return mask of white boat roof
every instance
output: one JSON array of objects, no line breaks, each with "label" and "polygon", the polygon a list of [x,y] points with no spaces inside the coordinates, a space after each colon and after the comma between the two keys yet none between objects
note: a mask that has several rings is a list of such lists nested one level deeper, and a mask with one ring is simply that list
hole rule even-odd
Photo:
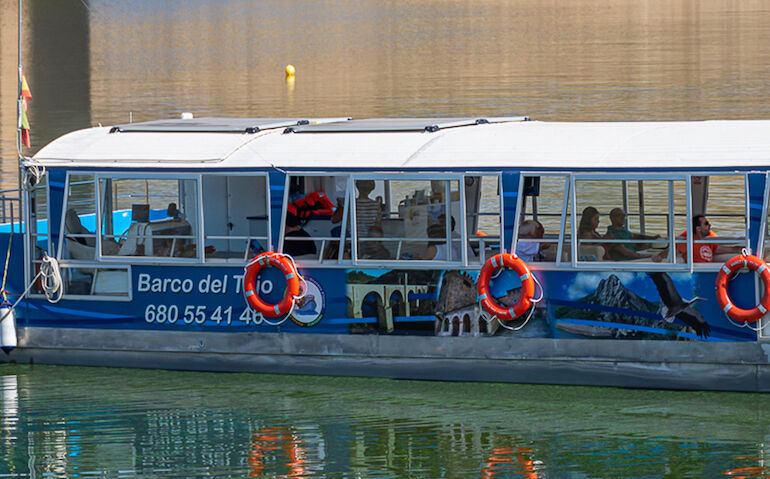
[{"label": "white boat roof", "polygon": [[434,169],[519,168],[532,169],[693,168],[749,168],[770,166],[770,120],[695,121],[689,122],[550,122],[528,121],[526,117],[504,118],[466,118],[364,119],[218,119],[170,120],[85,129],[64,135],[43,148],[33,158],[42,165],[75,167],[176,168],[390,169]]}]

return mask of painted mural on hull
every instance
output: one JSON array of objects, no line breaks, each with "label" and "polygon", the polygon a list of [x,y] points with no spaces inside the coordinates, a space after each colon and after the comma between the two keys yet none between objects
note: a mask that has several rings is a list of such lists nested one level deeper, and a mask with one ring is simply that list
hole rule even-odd
[{"label": "painted mural on hull", "polygon": [[[413,271],[350,270],[347,275],[347,300],[350,316],[370,323],[368,329],[398,333],[417,332],[445,336],[483,336],[506,335],[522,337],[737,341],[755,339],[753,332],[728,321],[713,296],[714,286],[713,274],[694,275],[659,272],[583,272],[579,273],[535,272],[543,291],[543,300],[535,304],[525,316],[512,321],[499,321],[481,309],[477,301],[476,284],[478,273],[452,270],[443,272]],[[522,283],[510,271],[502,271],[490,284],[491,293],[501,305],[512,306],[519,298]],[[745,283],[736,285],[736,291],[751,291],[750,282],[744,278]],[[744,294],[746,303],[751,301],[750,294]]]},{"label": "painted mural on hull", "polygon": [[[542,286],[543,298],[524,317],[511,321],[499,321],[484,312],[478,302],[476,287],[478,272],[456,270],[302,269],[304,294],[289,315],[276,318],[263,317],[246,306],[243,294],[243,270],[234,268],[169,268],[134,265],[131,272],[131,297],[105,311],[105,302],[66,299],[51,305],[43,299],[28,302],[19,316],[19,325],[59,327],[186,330],[233,332],[292,332],[338,334],[380,334],[442,336],[492,336],[650,340],[717,341],[755,341],[755,332],[729,322],[714,297],[714,273],[676,274],[661,272],[581,272],[535,271],[534,275]],[[501,305],[512,306],[519,298],[522,283],[510,270],[503,270],[490,282],[490,292]],[[260,295],[266,302],[277,303],[284,294],[285,282],[272,268],[266,268],[257,280]],[[730,290],[737,306],[751,307],[753,300],[753,275],[740,275],[731,282]]]}]

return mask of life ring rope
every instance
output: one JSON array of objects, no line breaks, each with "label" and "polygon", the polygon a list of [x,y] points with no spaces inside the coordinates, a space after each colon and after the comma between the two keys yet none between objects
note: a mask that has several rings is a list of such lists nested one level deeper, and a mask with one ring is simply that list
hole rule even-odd
[{"label": "life ring rope", "polygon": [[[754,328],[749,324],[756,322],[770,311],[770,268],[765,261],[758,257],[750,254],[745,248],[742,253],[727,260],[720,269],[716,281],[716,295],[717,301],[724,312],[729,322],[737,327],[745,327],[758,332],[760,328]],[[733,275],[742,271],[745,267],[757,273],[762,281],[764,289],[760,302],[753,309],[742,309],[735,305],[729,297],[728,286],[730,280]]]},{"label": "life ring rope", "polygon": [[[534,312],[532,305],[540,302],[544,297],[544,288],[523,260],[514,254],[499,254],[491,257],[483,266],[477,281],[477,298],[482,310],[482,315],[487,322],[497,320],[500,326],[513,331],[521,329],[528,323]],[[512,269],[519,277],[522,283],[522,292],[518,301],[512,307],[507,307],[500,304],[492,297],[489,288],[490,279],[497,277],[504,268]],[[527,316],[522,324],[516,327],[508,326],[503,322],[519,318],[527,312]],[[536,286],[540,289],[540,298],[534,298]]]},{"label": "life ring rope", "polygon": [[[263,322],[272,326],[278,326],[286,320],[292,312],[297,300],[302,297],[307,289],[307,283],[300,273],[293,258],[289,255],[273,252],[265,252],[258,255],[245,265],[244,282],[244,295],[248,306],[261,314]],[[275,304],[269,304],[260,299],[256,282],[256,278],[265,266],[271,266],[279,268],[284,275],[287,283],[286,291],[281,301]],[[266,318],[282,317],[280,320],[273,322]]]}]

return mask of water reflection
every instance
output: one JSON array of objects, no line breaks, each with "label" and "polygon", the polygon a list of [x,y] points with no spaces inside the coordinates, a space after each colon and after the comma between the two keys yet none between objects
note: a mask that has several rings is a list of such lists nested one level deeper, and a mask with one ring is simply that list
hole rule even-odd
[{"label": "water reflection", "polygon": [[16,425],[18,421],[18,388],[16,375],[6,375],[0,377],[2,381],[2,392],[0,396],[2,400],[1,406],[2,416],[2,423],[3,437],[9,440],[15,439],[14,433],[16,429]]},{"label": "water reflection", "polygon": [[0,477],[4,474],[55,477],[95,474],[111,477],[203,476],[238,477],[517,477],[715,477],[725,474],[737,477],[761,477],[768,474],[764,462],[770,420],[761,407],[761,395],[481,384],[453,384],[359,379],[167,372],[112,369],[1,365],[0,372],[6,373],[3,392],[3,436],[0,442]]}]

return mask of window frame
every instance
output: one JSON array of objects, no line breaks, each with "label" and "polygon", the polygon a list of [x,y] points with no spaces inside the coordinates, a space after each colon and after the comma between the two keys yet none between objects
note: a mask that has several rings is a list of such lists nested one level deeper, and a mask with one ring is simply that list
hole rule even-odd
[{"label": "window frame", "polygon": [[[488,173],[461,172],[449,173],[442,173],[431,171],[410,171],[405,173],[393,172],[353,172],[350,176],[353,186],[357,180],[388,181],[388,190],[392,181],[457,181],[460,197],[461,218],[459,222],[461,249],[461,258],[456,261],[434,260],[410,260],[392,259],[386,260],[357,258],[358,236],[355,213],[355,197],[352,191],[348,191],[352,207],[350,208],[351,220],[351,258],[354,265],[373,267],[385,266],[393,269],[394,262],[400,268],[407,267],[417,269],[426,269],[437,268],[441,269],[476,268],[481,268],[482,264],[469,264],[467,254],[468,241],[467,228],[467,217],[464,182],[466,176],[501,176],[502,172]],[[500,228],[500,243],[502,248],[503,219],[502,214],[502,193],[499,197],[501,215]],[[446,207],[451,211],[451,198]],[[447,222],[450,222],[449,215],[447,215]],[[392,197],[389,190],[387,196]]]},{"label": "window frame", "polygon": [[[522,171],[520,175],[516,214],[511,251],[515,251],[518,238],[519,221],[523,199],[524,178],[540,176],[567,176],[568,190],[570,206],[572,239],[570,238],[571,257],[569,262],[560,260],[562,256],[557,256],[557,261],[552,263],[545,262],[537,263],[538,269],[552,270],[603,271],[624,270],[643,271],[704,272],[716,271],[721,267],[721,263],[692,263],[693,245],[692,235],[687,235],[687,261],[683,263],[623,262],[604,261],[592,262],[582,262],[577,260],[577,213],[575,182],[583,180],[634,181],[640,180],[661,181],[685,181],[686,221],[689,226],[692,216],[692,178],[699,176],[742,176],[744,185],[744,247],[748,248],[750,244],[750,215],[748,172],[740,171],[696,171],[661,173],[647,172],[635,173],[568,172],[562,171]],[[671,221],[669,227],[669,249],[674,250],[676,243],[675,221]],[[556,254],[561,254],[565,234],[565,221],[563,216],[561,229],[559,233],[559,249]],[[770,173],[766,173],[765,199],[770,202]],[[674,203],[669,189],[669,214],[674,214]],[[563,197],[562,213],[566,212],[567,198],[566,193]],[[767,228],[767,214],[762,217],[765,224]]]},{"label": "window frame", "polygon": [[[32,203],[31,198],[34,191],[40,187],[36,186],[31,190],[22,187],[23,201],[21,223],[18,230],[23,233],[24,243],[24,264],[31,266],[23,268],[24,272],[25,284],[31,284],[34,277],[32,272],[36,270],[35,263],[37,260],[35,253],[35,248],[37,245],[37,238],[43,236],[39,234],[32,235],[30,228],[24,227],[31,221],[32,213]],[[51,238],[51,210],[50,173],[46,171],[42,177],[45,181],[46,203],[46,212],[48,224],[46,238],[47,252],[53,257],[58,258],[59,250],[51,251],[53,244]],[[30,298],[45,298],[44,294],[35,292],[31,288],[28,294]],[[37,224],[34,230],[37,231]]]},{"label": "window frame", "polygon": [[[196,180],[196,203],[198,227],[195,235],[201,245],[203,240],[201,173],[164,173],[92,171],[68,170],[66,178],[62,206],[62,219],[60,227],[59,250],[56,257],[66,265],[75,264],[82,266],[89,265],[139,264],[152,265],[197,265],[204,264],[201,258],[203,254],[203,247],[198,247],[197,256],[190,258],[165,258],[150,256],[146,257],[134,256],[108,256],[102,255],[101,243],[102,239],[102,216],[104,211],[99,192],[100,179],[125,179]],[[71,174],[94,174],[94,190],[96,209],[96,252],[93,262],[82,260],[61,259],[64,237],[64,218],[68,204],[68,196]]]},{"label": "window frame", "polygon": [[[91,295],[69,294],[63,283],[63,299],[76,300],[110,301],[129,302],[133,300],[133,291],[132,270],[130,264],[117,264],[111,265],[99,262],[96,252],[93,260],[80,260],[62,257],[64,249],[65,233],[65,217],[69,204],[69,194],[72,175],[93,175],[94,190],[94,203],[97,207],[95,212],[97,224],[99,220],[98,205],[98,180],[95,172],[83,170],[68,170],[66,172],[61,212],[58,244],[56,254],[57,261],[63,270],[78,268],[100,270],[126,270],[128,288],[125,295],[113,295],[97,294]],[[99,227],[94,234],[95,241],[98,245],[100,241]],[[38,294],[34,296],[44,298],[44,294]]]},{"label": "window frame", "polygon": [[[202,243],[203,235],[201,181],[201,174],[187,173],[150,173],[142,172],[136,173],[120,172],[116,173],[106,172],[95,173],[95,193],[97,197],[97,243],[96,258],[97,262],[110,263],[120,262],[129,263],[177,265],[188,264],[202,264],[204,255]],[[102,254],[102,219],[104,211],[100,193],[100,183],[101,179],[168,180],[194,180],[196,184],[196,216],[198,224],[197,232],[193,233],[197,242],[197,253],[195,257],[186,258],[182,257],[136,256],[124,256],[114,255],[106,256]]]},{"label": "window frame", "polygon": [[[749,171],[704,171],[699,172],[689,172],[688,188],[691,188],[691,177],[704,176],[708,177],[715,176],[743,176],[744,200],[744,210],[743,214],[744,220],[744,241],[742,247],[750,252],[750,205],[749,182]],[[692,254],[693,250],[692,243],[692,235],[688,235],[688,263],[691,265],[690,272],[711,272],[718,271],[721,267],[723,263],[719,262],[705,263],[696,263],[692,262]],[[692,218],[691,206],[688,205],[688,231],[691,228]],[[691,196],[688,194],[688,204],[691,202]],[[710,243],[710,240],[705,240],[704,243]],[[759,242],[761,245],[761,238]]]},{"label": "window frame", "polygon": [[198,178],[198,186],[199,212],[201,236],[201,246],[202,260],[200,264],[219,266],[236,264],[237,265],[244,264],[250,260],[248,256],[239,263],[228,258],[223,258],[222,260],[212,259],[206,259],[205,250],[205,241],[206,237],[204,203],[203,182],[203,176],[235,176],[242,177],[246,176],[255,177],[263,177],[265,180],[265,204],[267,228],[266,251],[273,251],[272,236],[272,224],[271,220],[272,216],[270,196],[270,180],[268,172],[250,171],[232,172],[234,171],[224,172],[214,171],[197,174]]},{"label": "window frame", "polygon": [[[316,259],[299,259],[303,267],[321,268],[344,268],[357,267],[399,269],[480,269],[484,263],[471,263],[467,257],[467,248],[469,244],[469,238],[467,234],[467,214],[464,181],[466,177],[491,177],[496,178],[499,189],[498,193],[499,227],[496,233],[501,250],[504,249],[504,208],[502,174],[502,170],[486,171],[439,172],[431,171],[387,172],[379,171],[331,171],[335,177],[347,176],[347,189],[344,201],[345,217],[341,223],[341,242],[347,234],[347,224],[350,228],[351,259],[343,259],[344,250],[342,246],[337,258],[332,260]],[[362,259],[357,257],[357,244],[358,240],[354,205],[356,193],[355,184],[357,180],[387,181],[386,192],[390,197],[390,181],[425,181],[436,180],[457,181],[460,193],[461,220],[457,222],[460,229],[462,249],[462,259],[457,261],[378,259]],[[299,170],[286,172],[279,236],[277,251],[283,251],[287,208],[289,200],[289,185],[290,177],[305,176],[328,176],[328,172],[326,173],[315,170]]]},{"label": "window frame", "polygon": [[[770,225],[768,218],[770,214],[770,172],[765,172],[765,182],[763,196],[762,212],[760,222],[760,232],[757,249],[757,255],[764,260],[764,250],[767,242],[770,242],[770,235],[767,230]],[[770,339],[770,320],[767,315],[759,319],[758,323],[757,338],[760,340],[766,341]],[[761,298],[763,291],[763,284],[758,275],[754,275],[755,287],[755,297]],[[748,173],[746,176],[748,182]]]},{"label": "window frame", "polygon": [[[334,177],[347,177],[346,182],[346,193],[344,199],[343,207],[345,208],[343,221],[341,221],[340,244],[337,259],[323,259],[321,255],[323,255],[325,247],[318,252],[319,258],[302,258],[299,260],[304,266],[316,268],[333,268],[342,266],[347,267],[355,264],[351,253],[351,259],[344,259],[344,248],[347,224],[350,219],[351,189],[354,184],[351,180],[352,172],[339,172],[331,170]],[[276,251],[283,253],[284,248],[284,243],[287,211],[289,203],[290,187],[290,180],[294,177],[321,177],[330,176],[329,172],[309,171],[302,170],[298,171],[289,171],[285,172],[284,184],[284,194],[281,209],[281,216],[279,230],[279,236]],[[311,238],[315,241],[333,241],[322,238]]]},{"label": "window frame", "polygon": [[675,252],[676,242],[674,201],[671,188],[671,181],[685,181],[686,217],[688,223],[692,217],[691,176],[699,176],[688,173],[644,173],[640,174],[618,173],[572,173],[571,175],[571,190],[572,230],[573,234],[571,240],[571,265],[575,269],[590,271],[595,270],[633,270],[656,271],[660,270],[681,272],[692,271],[692,235],[687,235],[687,261],[683,263],[626,262],[604,261],[590,262],[578,261],[577,256],[578,248],[576,232],[577,228],[576,181],[586,180],[607,181],[664,181],[669,182],[668,199],[668,213],[672,219],[669,223],[669,242],[668,247],[670,252]]},{"label": "window frame", "polygon": [[[573,208],[567,207],[570,203],[566,201],[573,189],[571,178],[572,172],[554,172],[550,171],[542,172],[530,172],[520,171],[515,218],[510,249],[510,253],[515,253],[518,242],[519,227],[521,222],[522,212],[521,210],[524,202],[524,177],[564,177],[565,183],[562,199],[560,226],[558,237],[556,261],[552,263],[548,262],[537,262],[538,269],[547,270],[554,270],[563,269],[567,266],[574,268],[572,261],[567,262],[561,260],[564,249],[564,238],[566,234],[566,221],[568,210],[570,214],[574,216]],[[574,237],[574,226],[571,222],[572,234]]]}]

